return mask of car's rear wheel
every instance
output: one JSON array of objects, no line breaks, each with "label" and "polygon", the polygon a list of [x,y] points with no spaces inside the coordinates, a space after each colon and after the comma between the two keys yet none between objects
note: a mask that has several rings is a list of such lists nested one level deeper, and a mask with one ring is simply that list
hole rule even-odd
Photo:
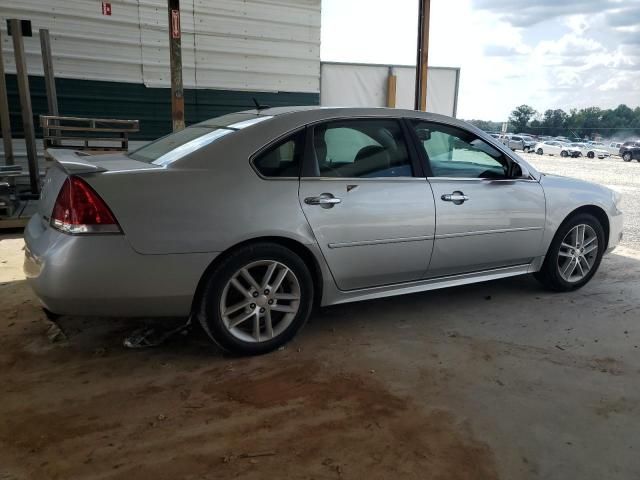
[{"label": "car's rear wheel", "polygon": [[561,150],[561,157],[568,157],[568,152],[563,150],[562,152]]},{"label": "car's rear wheel", "polygon": [[542,148],[538,148],[536,152],[539,155],[543,155],[543,152]]},{"label": "car's rear wheel", "polygon": [[630,162],[632,160],[632,156],[630,152],[625,152],[623,155],[623,161],[628,162]]},{"label": "car's rear wheel", "polygon": [[588,152],[587,155],[588,158],[593,159],[595,156],[594,152]]},{"label": "car's rear wheel", "polygon": [[314,288],[311,273],[301,258],[286,247],[269,242],[246,246],[232,253],[220,263],[208,277],[203,293],[199,314],[200,323],[212,340],[225,350],[235,354],[254,355],[266,353],[279,347],[291,340],[308,319],[313,303]]},{"label": "car's rear wheel", "polygon": [[529,153],[530,149],[528,146],[525,146],[523,150],[525,153]]},{"label": "car's rear wheel", "polygon": [[583,286],[591,279],[598,269],[604,251],[606,239],[604,230],[599,220],[592,215],[584,213],[573,216],[562,224],[556,233],[547,253],[544,263],[540,271],[535,274],[536,278],[546,287],[555,291],[569,291],[577,289]]}]

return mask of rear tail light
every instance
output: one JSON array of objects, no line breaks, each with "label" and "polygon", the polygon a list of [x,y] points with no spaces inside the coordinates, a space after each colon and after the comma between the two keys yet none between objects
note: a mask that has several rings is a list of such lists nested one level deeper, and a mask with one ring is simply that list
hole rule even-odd
[{"label": "rear tail light", "polygon": [[66,179],[57,197],[51,218],[51,226],[63,232],[73,234],[108,233],[121,233],[120,227],[111,211],[100,197],[85,181],[78,177],[72,176]]}]

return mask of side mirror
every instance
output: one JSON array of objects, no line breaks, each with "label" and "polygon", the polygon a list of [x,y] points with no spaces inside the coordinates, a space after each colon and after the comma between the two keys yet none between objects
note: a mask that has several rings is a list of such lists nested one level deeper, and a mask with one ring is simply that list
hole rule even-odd
[{"label": "side mirror", "polygon": [[530,173],[526,167],[517,163],[513,163],[511,169],[511,178],[516,179],[527,179],[530,177]]},{"label": "side mirror", "polygon": [[429,129],[424,128],[416,129],[416,133],[420,141],[426,141],[431,139],[431,133]]}]

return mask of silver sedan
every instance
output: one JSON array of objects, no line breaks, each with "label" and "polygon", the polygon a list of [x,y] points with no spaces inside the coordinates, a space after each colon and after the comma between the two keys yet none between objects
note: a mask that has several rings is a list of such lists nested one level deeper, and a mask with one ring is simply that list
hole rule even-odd
[{"label": "silver sedan", "polygon": [[47,310],[62,315],[137,316],[191,316],[223,349],[242,354],[266,353],[291,339],[307,320],[314,305],[330,305],[422,291],[532,273],[548,288],[564,292],[583,286],[594,276],[604,253],[616,247],[623,233],[618,194],[602,186],[540,173],[497,140],[466,123],[448,117],[406,110],[291,107],[240,112],[215,118],[157,140],[128,155],[91,156],[68,150],[54,150],[55,161],[44,181],[39,208],[25,230],[26,249],[25,270],[31,286]]}]

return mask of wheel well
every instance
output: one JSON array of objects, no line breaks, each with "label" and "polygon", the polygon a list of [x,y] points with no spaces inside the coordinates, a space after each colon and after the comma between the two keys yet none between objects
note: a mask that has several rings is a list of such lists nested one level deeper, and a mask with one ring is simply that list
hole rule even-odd
[{"label": "wheel well", "polygon": [[605,250],[608,246],[609,236],[610,230],[610,226],[608,217],[605,211],[600,207],[593,205],[587,205],[578,208],[571,212],[565,219],[563,223],[572,217],[578,214],[583,213],[587,213],[592,215],[597,218],[600,222],[605,232]]},{"label": "wheel well", "polygon": [[317,260],[313,254],[306,246],[299,242],[285,237],[269,236],[251,239],[241,242],[220,253],[208,266],[202,275],[199,281],[193,298],[191,311],[194,312],[200,302],[201,296],[204,290],[206,280],[212,271],[216,268],[219,263],[231,253],[248,245],[260,243],[274,243],[285,247],[297,254],[303,260],[310,270],[314,284],[314,290],[316,293],[314,300],[315,306],[319,305],[322,297],[322,289],[323,283],[322,272]]}]

